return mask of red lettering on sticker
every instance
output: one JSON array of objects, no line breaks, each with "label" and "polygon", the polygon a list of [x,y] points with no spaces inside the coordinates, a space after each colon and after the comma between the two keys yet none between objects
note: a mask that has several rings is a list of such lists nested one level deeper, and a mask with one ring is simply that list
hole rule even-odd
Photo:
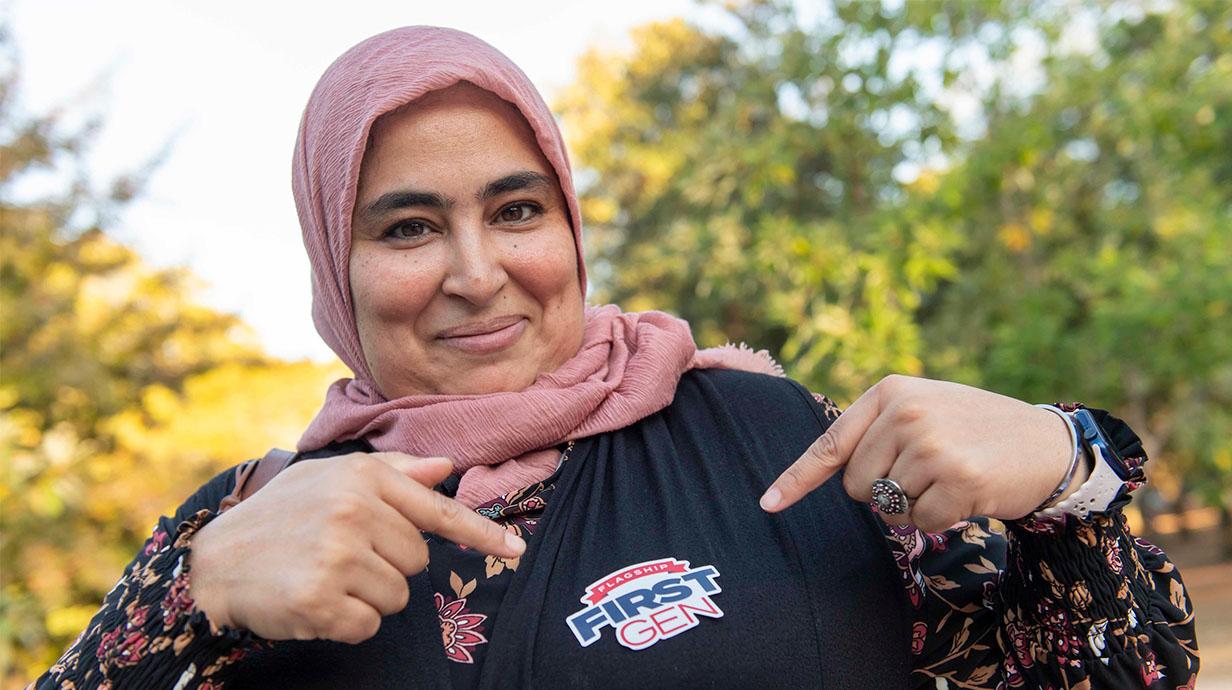
[{"label": "red lettering on sticker", "polygon": [[692,614],[694,613],[713,618],[717,618],[722,617],[723,613],[717,608],[709,597],[700,597],[700,601],[704,603],[707,608],[703,608],[686,603],[679,604],[679,609],[688,619],[691,624],[695,623],[696,619]]},{"label": "red lettering on sticker", "polygon": [[686,617],[681,616],[678,607],[671,607],[666,609],[662,609],[650,615],[650,619],[654,622],[660,633],[666,636],[675,631],[688,627],[689,623],[687,619],[678,625],[667,627],[674,621],[681,620]]},{"label": "red lettering on sticker", "polygon": [[670,558],[655,562],[636,565],[611,574],[600,583],[596,583],[588,589],[589,594],[584,600],[592,604],[596,604],[604,598],[609,590],[638,578],[660,573],[687,573],[686,562],[680,562]]},{"label": "red lettering on sticker", "polygon": [[659,634],[655,626],[645,619],[632,619],[619,628],[618,634],[623,645],[634,650],[641,649],[654,643],[657,639]]}]

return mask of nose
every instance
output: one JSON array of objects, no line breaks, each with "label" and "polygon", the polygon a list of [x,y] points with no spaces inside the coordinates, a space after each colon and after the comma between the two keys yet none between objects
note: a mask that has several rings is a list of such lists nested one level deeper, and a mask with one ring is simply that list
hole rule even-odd
[{"label": "nose", "polygon": [[446,294],[459,297],[477,306],[487,305],[498,294],[508,281],[508,275],[504,269],[500,248],[483,225],[478,223],[457,229],[451,235],[449,264],[447,273],[441,289]]}]

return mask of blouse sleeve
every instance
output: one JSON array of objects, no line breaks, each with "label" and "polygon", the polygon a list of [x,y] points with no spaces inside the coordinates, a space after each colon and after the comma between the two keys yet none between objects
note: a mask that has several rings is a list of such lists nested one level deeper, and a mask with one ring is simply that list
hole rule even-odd
[{"label": "blouse sleeve", "polygon": [[126,567],[123,577],[106,596],[100,610],[55,665],[30,686],[38,690],[72,690],[142,688],[174,688],[178,690],[210,690],[224,687],[229,667],[253,649],[269,644],[246,631],[214,627],[189,597],[189,568],[187,562],[193,535],[214,516],[219,503],[234,481],[230,470],[205,485],[170,517],[163,517],[135,559]]},{"label": "blouse sleeve", "polygon": [[972,519],[942,534],[928,534],[911,527],[883,526],[916,616],[912,634],[915,687],[990,688],[1194,688],[1199,662],[1192,607],[1178,571],[1161,550],[1130,533],[1121,509],[1142,479],[1140,468],[1145,459],[1139,440],[1125,424],[1105,412],[1091,410],[1123,456],[1139,471],[1134,481],[1127,482],[1107,511],[1084,520],[1069,516],[1055,522],[1028,518],[1004,524],[984,518]]}]

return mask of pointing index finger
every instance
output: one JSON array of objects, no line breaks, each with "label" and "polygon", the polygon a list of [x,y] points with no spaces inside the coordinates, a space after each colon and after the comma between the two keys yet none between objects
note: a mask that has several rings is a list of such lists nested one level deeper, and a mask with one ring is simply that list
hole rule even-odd
[{"label": "pointing index finger", "polygon": [[457,501],[438,493],[407,477],[397,477],[395,481],[385,484],[382,489],[383,499],[397,510],[418,529],[431,532],[462,545],[474,548],[486,554],[504,557],[518,557],[526,550],[525,542],[495,522],[476,513]]},{"label": "pointing index finger", "polygon": [[762,508],[769,512],[778,512],[792,505],[805,495],[823,484],[847,463],[859,442],[880,412],[882,406],[877,385],[865,392],[843,413],[830,426],[804,453],[775,480],[759,500]]}]

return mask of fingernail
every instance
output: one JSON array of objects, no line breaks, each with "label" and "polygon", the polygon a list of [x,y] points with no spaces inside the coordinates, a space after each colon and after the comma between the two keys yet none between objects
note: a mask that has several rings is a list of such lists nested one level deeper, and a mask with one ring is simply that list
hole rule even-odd
[{"label": "fingernail", "polygon": [[505,540],[507,547],[517,555],[523,554],[527,546],[523,540],[511,533],[506,533]]},{"label": "fingernail", "polygon": [[782,501],[782,496],[780,491],[776,488],[772,487],[760,498],[760,506],[767,511],[771,511],[777,508]]}]

